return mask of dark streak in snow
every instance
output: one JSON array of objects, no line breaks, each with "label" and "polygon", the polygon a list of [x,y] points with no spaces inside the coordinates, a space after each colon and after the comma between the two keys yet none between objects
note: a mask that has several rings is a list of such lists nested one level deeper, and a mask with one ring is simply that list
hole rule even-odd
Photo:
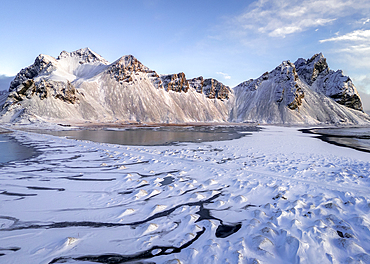
[{"label": "dark streak in snow", "polygon": [[[154,246],[147,250],[133,255],[106,254],[100,255],[90,255],[78,257],[61,257],[53,259],[49,264],[58,263],[64,263],[70,260],[79,261],[86,261],[100,263],[105,263],[114,264],[125,263],[134,261],[138,260],[147,259],[157,256],[168,255],[181,252],[181,250],[186,248],[195,242],[204,233],[206,229],[203,227],[202,231],[197,232],[196,236],[191,240],[179,247],[169,246],[168,247],[164,246]],[[153,253],[154,250],[158,250],[160,251],[156,254]]]}]

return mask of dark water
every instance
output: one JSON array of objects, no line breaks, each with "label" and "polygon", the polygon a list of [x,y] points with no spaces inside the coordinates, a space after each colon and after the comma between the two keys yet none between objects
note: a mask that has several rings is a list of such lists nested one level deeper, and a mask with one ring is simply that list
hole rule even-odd
[{"label": "dark water", "polygon": [[7,134],[0,134],[0,164],[5,163],[11,161],[21,160],[29,158],[33,155],[35,154],[35,153],[34,149],[25,146],[19,143],[10,136],[10,135],[6,133]]},{"label": "dark water", "polygon": [[352,148],[357,150],[366,152],[370,152],[370,127],[360,127],[356,128],[325,128],[305,129],[301,132],[315,134],[320,139],[326,142],[340,146]]},{"label": "dark water", "polygon": [[54,131],[35,131],[41,133],[81,140],[86,140],[103,143],[127,145],[141,145],[145,146],[164,145],[168,145],[175,144],[179,142],[202,142],[226,140],[237,139],[250,134],[249,132],[255,132],[261,129],[257,127],[247,126],[214,127],[208,126],[185,127],[172,127],[140,128],[133,128],[122,130],[111,130],[107,129],[93,130],[76,130]]}]

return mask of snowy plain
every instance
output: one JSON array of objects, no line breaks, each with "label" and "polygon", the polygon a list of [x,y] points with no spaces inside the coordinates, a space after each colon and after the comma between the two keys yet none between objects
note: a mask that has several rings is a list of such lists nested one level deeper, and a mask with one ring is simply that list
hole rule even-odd
[{"label": "snowy plain", "polygon": [[12,133],[16,139],[37,149],[40,154],[26,160],[10,162],[1,165],[0,176],[0,263],[275,263],[370,263],[370,154],[352,149],[329,144],[291,127],[266,126],[262,131],[235,140],[198,143],[183,143],[172,146],[129,146],[98,143],[19,131]]}]

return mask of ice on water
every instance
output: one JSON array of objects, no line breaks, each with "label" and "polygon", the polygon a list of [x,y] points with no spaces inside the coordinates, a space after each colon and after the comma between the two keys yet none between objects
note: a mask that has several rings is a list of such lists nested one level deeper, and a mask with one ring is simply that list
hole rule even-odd
[{"label": "ice on water", "polygon": [[20,142],[30,142],[42,154],[27,160],[7,163],[0,169],[0,263],[109,263],[122,263],[128,261],[167,263],[370,263],[370,199],[369,188],[370,154],[329,144],[300,132],[297,128],[277,127],[267,127],[262,131],[243,138],[226,141],[182,144],[175,146],[128,146],[99,143],[21,132],[14,133]]}]

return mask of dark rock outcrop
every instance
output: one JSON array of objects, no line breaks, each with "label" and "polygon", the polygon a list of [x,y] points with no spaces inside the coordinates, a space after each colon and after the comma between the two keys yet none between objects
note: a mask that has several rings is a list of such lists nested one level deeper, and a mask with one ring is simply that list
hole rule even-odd
[{"label": "dark rock outcrop", "polygon": [[21,70],[15,77],[13,81],[11,83],[9,88],[9,92],[10,92],[14,91],[17,87],[26,81],[34,78],[44,71],[46,71],[50,72],[55,69],[55,59],[49,56],[40,54],[35,60],[35,62],[30,66]]},{"label": "dark rock outcrop", "polygon": [[228,100],[230,96],[231,90],[229,87],[223,84],[215,79],[209,78],[211,79],[205,79],[204,80],[202,76],[195,78],[189,80],[190,87],[196,90],[197,92],[205,94],[207,98],[212,99]]},{"label": "dark rock outcrop", "polygon": [[302,89],[299,85],[297,81],[299,77],[296,71],[294,64],[289,61],[284,61],[280,65],[270,72],[266,72],[255,80],[251,79],[240,84],[235,89],[243,89],[252,92],[257,90],[261,86],[263,82],[269,81],[269,85],[274,86],[273,93],[272,97],[277,104],[283,104],[292,110],[298,108],[302,103],[304,97],[304,93]]},{"label": "dark rock outcrop", "polygon": [[203,93],[204,79],[201,75],[200,77],[198,77],[191,79],[188,80],[189,84],[190,87],[194,89],[199,93]]},{"label": "dark rock outcrop", "polygon": [[360,97],[354,85],[348,76],[344,76],[342,70],[334,71],[329,68],[325,58],[322,53],[313,55],[313,57],[307,60],[300,58],[295,63],[296,70],[300,79],[305,82],[315,90],[333,99],[338,103],[345,106],[356,110],[363,111]]},{"label": "dark rock outcrop", "polygon": [[147,74],[147,76],[151,81],[156,88],[162,87],[162,82],[158,74],[154,71],[145,66],[138,60],[132,55],[128,55],[122,57],[109,66],[106,72],[119,83],[123,83],[123,82],[127,83],[132,84],[136,81],[138,81],[137,78],[138,73],[143,73]]},{"label": "dark rock outcrop", "polygon": [[48,97],[48,96],[52,96],[65,102],[73,104],[78,102],[77,91],[73,85],[69,82],[41,80],[36,82],[32,79],[29,79],[17,86],[17,88],[9,93],[8,98],[3,106],[5,108],[17,102],[22,101],[26,99],[31,99],[32,96],[38,96],[42,100]]},{"label": "dark rock outcrop", "polygon": [[327,96],[333,99],[338,103],[350,108],[361,111],[363,111],[362,103],[359,95],[356,88],[352,82],[352,81],[348,76],[344,76],[342,70],[335,71],[337,72],[332,71],[326,76],[323,78],[322,87],[322,92]]},{"label": "dark rock outcrop", "polygon": [[228,86],[226,86],[220,82],[215,79],[205,79],[203,85],[203,92],[208,98],[213,99],[229,99],[230,89]]},{"label": "dark rock outcrop", "polygon": [[178,92],[186,92],[190,89],[194,89],[199,93],[203,93],[207,98],[212,99],[228,100],[231,93],[231,89],[215,79],[210,78],[205,80],[202,76],[196,78],[190,79],[186,79],[184,73],[178,73],[180,74],[163,75],[160,77],[164,88],[168,91],[170,90]]},{"label": "dark rock outcrop", "polygon": [[319,76],[325,76],[329,74],[330,70],[327,63],[325,58],[322,53],[318,53],[320,54],[316,54],[309,59],[307,60],[300,58],[294,63],[299,77],[309,85],[312,85],[316,80]]},{"label": "dark rock outcrop", "polygon": [[94,63],[98,62],[104,64],[109,64],[109,62],[107,61],[102,57],[98,54],[94,52],[91,49],[87,48],[83,48],[85,49],[80,49],[72,52],[62,51],[58,57],[57,60],[61,60],[61,59],[70,57],[77,58],[79,59],[79,63],[81,64],[90,63]]},{"label": "dark rock outcrop", "polygon": [[285,61],[280,65],[273,71],[269,75],[270,78],[275,78],[277,84],[275,94],[275,98],[276,102],[280,103],[284,102],[288,107],[293,110],[297,108],[302,104],[302,100],[304,97],[304,93],[301,87],[297,84],[298,76],[294,64],[289,61]]},{"label": "dark rock outcrop", "polygon": [[181,72],[177,74],[163,75],[160,77],[164,88],[167,90],[165,91],[185,92],[185,93],[188,92],[189,88],[189,83],[187,79],[185,78],[185,74],[182,72]]}]

